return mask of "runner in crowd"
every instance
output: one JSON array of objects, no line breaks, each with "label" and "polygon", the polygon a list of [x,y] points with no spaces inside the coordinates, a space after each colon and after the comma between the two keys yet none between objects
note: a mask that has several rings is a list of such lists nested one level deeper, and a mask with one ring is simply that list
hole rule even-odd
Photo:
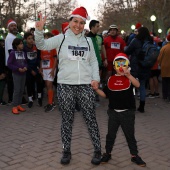
[{"label": "runner in crowd", "polygon": [[108,36],[104,39],[104,45],[106,50],[106,54],[108,62],[107,71],[107,75],[106,79],[112,75],[114,70],[113,69],[113,65],[112,67],[113,63],[112,65],[115,56],[119,53],[124,51],[124,47],[126,46],[125,41],[119,36],[118,31],[118,27],[115,25],[110,25],[108,32]]},{"label": "runner in crowd", "polygon": [[[48,104],[43,108],[45,108],[45,112],[49,112],[53,110],[56,106],[54,102],[54,95],[53,82],[56,74],[57,60],[57,54],[56,49],[51,49],[53,50],[41,50],[41,56],[40,69],[40,73],[41,73],[46,86],[48,98]],[[47,39],[54,36],[52,33],[49,32],[44,34],[44,38]]]},{"label": "runner in crowd", "polygon": [[9,57],[7,62],[8,68],[12,70],[12,73],[14,85],[13,102],[12,100],[13,105],[12,112],[14,114],[19,114],[19,111],[23,112],[27,110],[22,107],[21,106],[23,93],[24,91],[26,77],[27,65],[27,60],[26,55],[23,50],[23,41],[19,38],[15,38],[12,44],[13,50],[10,52]]},{"label": "runner in crowd", "polygon": [[[40,56],[36,55],[38,54],[37,50],[38,51],[34,43],[34,37],[31,32],[26,32],[24,35],[24,39],[26,43],[25,42],[24,49],[25,54],[26,52],[27,58],[27,65],[28,67],[26,75],[26,80],[27,92],[29,103],[28,101],[28,106],[30,109],[33,105],[33,99],[37,98],[38,100],[38,104],[41,108],[42,104],[42,99],[43,81],[40,72],[39,74]],[[34,93],[38,92],[37,93],[37,94]],[[36,87],[36,91],[35,89]]]}]

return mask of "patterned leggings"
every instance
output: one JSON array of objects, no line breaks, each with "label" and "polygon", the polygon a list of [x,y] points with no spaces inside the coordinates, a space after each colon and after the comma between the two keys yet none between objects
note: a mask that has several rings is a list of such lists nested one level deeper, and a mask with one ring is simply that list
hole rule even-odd
[{"label": "patterned leggings", "polygon": [[57,93],[59,105],[59,108],[62,114],[61,134],[63,146],[63,150],[66,151],[70,151],[71,143],[72,129],[72,125],[74,118],[74,116],[76,101],[80,107],[83,114],[83,116],[87,125],[88,129],[90,135],[94,146],[94,150],[97,151],[101,151],[101,149],[100,136],[95,114],[95,95],[93,90],[90,85],[74,85],[58,84],[57,89]]}]

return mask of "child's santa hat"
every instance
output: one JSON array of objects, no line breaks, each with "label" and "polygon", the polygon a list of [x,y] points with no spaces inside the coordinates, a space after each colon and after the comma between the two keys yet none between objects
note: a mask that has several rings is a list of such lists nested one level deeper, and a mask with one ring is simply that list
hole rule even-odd
[{"label": "child's santa hat", "polygon": [[115,64],[115,60],[122,59],[127,60],[130,65],[130,62],[127,55],[124,53],[118,53],[115,57],[113,61],[113,66]]},{"label": "child's santa hat", "polygon": [[62,33],[64,34],[69,27],[69,22],[65,22],[63,23],[62,23],[61,27],[62,25]]},{"label": "child's santa hat", "polygon": [[17,25],[15,21],[11,19],[9,20],[8,20],[7,24],[7,28],[12,24],[16,24]]},{"label": "child's santa hat", "polygon": [[78,7],[80,8],[76,8],[72,13],[69,18],[75,17],[82,18],[84,21],[89,20],[90,20],[90,16],[89,18],[86,8],[82,7]]}]

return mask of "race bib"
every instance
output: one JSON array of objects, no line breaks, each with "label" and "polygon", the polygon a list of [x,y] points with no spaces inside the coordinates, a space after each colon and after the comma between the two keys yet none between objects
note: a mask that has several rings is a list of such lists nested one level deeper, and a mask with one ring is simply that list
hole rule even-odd
[{"label": "race bib", "polygon": [[24,53],[21,51],[15,51],[15,54],[16,60],[24,60],[25,58]]},{"label": "race bib", "polygon": [[80,61],[87,60],[88,56],[88,47],[82,47],[68,46],[68,56],[69,60],[76,60]]},{"label": "race bib", "polygon": [[33,60],[33,59],[37,58],[37,52],[27,52],[27,57],[29,60]]},{"label": "race bib", "polygon": [[114,49],[120,49],[120,43],[116,42],[111,42],[111,48]]},{"label": "race bib", "polygon": [[126,77],[124,76],[116,76],[114,75],[110,77],[108,81],[108,88],[112,91],[119,91],[129,89],[131,84],[130,80]]},{"label": "race bib", "polygon": [[42,68],[49,68],[50,66],[50,60],[42,60]]}]

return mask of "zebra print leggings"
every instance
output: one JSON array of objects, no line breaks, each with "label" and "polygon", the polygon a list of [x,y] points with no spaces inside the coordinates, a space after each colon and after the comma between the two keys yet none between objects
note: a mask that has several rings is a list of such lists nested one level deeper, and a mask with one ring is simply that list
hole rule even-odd
[{"label": "zebra print leggings", "polygon": [[61,134],[63,146],[63,150],[66,151],[70,151],[71,143],[72,129],[72,125],[74,118],[74,116],[76,101],[80,107],[83,114],[83,116],[87,125],[89,133],[93,143],[95,152],[96,151],[101,151],[100,135],[99,132],[98,125],[96,120],[95,109],[95,95],[91,85],[76,85],[58,84],[57,89],[57,94],[58,98],[59,108],[62,114]]}]

